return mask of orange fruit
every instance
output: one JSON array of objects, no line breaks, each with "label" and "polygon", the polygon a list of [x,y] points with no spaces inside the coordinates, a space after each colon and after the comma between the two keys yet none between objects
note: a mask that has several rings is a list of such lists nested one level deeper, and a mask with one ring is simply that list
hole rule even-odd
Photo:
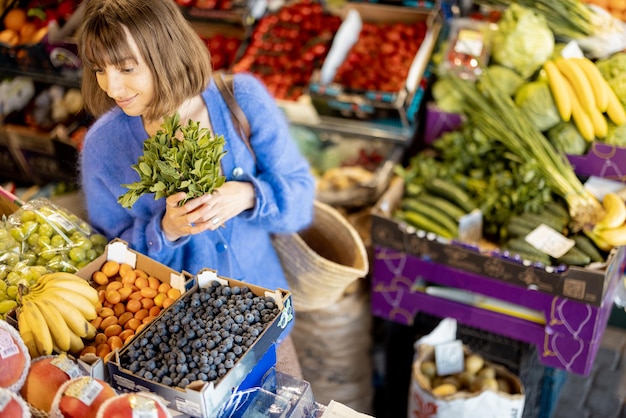
[{"label": "orange fruit", "polygon": [[10,46],[14,46],[18,44],[19,42],[19,33],[14,30],[10,29],[6,29],[1,31],[0,32],[0,43],[6,44]]},{"label": "orange fruit", "polygon": [[31,22],[26,22],[22,27],[20,30],[20,43],[26,44],[31,42],[31,40],[36,32],[37,28],[35,24]]},{"label": "orange fruit", "polygon": [[4,21],[4,25],[6,29],[10,29],[19,33],[19,32],[27,20],[27,15],[25,10],[20,8],[14,8],[9,10],[5,16]]}]

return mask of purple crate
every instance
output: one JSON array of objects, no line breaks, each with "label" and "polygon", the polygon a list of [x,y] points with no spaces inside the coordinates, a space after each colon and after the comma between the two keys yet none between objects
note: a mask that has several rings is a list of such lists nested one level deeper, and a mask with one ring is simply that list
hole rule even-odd
[{"label": "purple crate", "polygon": [[[612,268],[602,302],[599,306],[529,288],[522,287],[465,270],[438,263],[427,257],[422,257],[380,246],[374,246],[374,254],[371,307],[373,315],[397,322],[410,325],[418,311],[441,317],[453,317],[463,324],[535,345],[542,364],[582,375],[589,374],[611,311],[614,295],[621,276],[621,268]],[[517,304],[543,313],[546,321],[542,324],[429,295],[420,290],[424,281],[436,284],[465,290]],[[621,249],[613,262],[623,268],[626,253]]]},{"label": "purple crate", "polygon": [[615,146],[600,142],[593,142],[586,155],[567,155],[568,160],[575,170],[577,174],[585,176],[595,176],[619,181],[626,182],[626,148]]}]

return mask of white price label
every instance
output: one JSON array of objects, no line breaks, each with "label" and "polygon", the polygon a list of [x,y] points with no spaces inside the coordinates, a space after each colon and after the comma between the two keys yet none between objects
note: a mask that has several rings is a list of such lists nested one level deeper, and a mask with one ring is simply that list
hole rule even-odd
[{"label": "white price label", "polygon": [[435,347],[435,360],[438,376],[443,376],[458,373],[464,370],[464,358],[463,345],[461,340],[455,340],[447,343],[437,344]]},{"label": "white price label", "polygon": [[539,250],[547,254],[556,259],[560,258],[568,252],[575,245],[575,241],[566,237],[552,228],[544,224],[541,224],[528,234],[525,238],[525,240]]}]

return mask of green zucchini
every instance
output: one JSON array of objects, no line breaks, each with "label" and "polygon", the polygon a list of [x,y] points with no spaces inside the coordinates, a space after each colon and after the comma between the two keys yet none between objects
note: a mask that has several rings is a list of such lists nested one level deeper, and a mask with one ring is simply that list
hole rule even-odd
[{"label": "green zucchini", "polygon": [[457,185],[450,181],[439,178],[431,178],[425,182],[426,189],[433,194],[446,198],[460,207],[468,213],[475,209],[477,207],[467,192]]},{"label": "green zucchini", "polygon": [[427,193],[421,193],[417,198],[417,199],[426,203],[447,214],[453,219],[458,222],[462,216],[468,214],[463,209],[451,201],[445,198]]},{"label": "green zucchini", "polygon": [[434,207],[422,201],[415,199],[403,199],[401,208],[407,213],[414,212],[430,219],[440,225],[448,231],[455,237],[458,235],[458,224],[455,220],[445,213]]},{"label": "green zucchini", "polygon": [[564,204],[556,201],[550,201],[545,203],[544,209],[550,212],[563,219],[565,219],[569,222],[570,217],[571,218],[567,208]]},{"label": "green zucchini", "polygon": [[574,246],[565,254],[556,260],[560,263],[577,266],[584,266],[588,265],[591,261],[590,256],[585,253],[581,250],[575,246]]},{"label": "green zucchini", "polygon": [[518,216],[513,216],[508,221],[505,226],[507,235],[513,237],[523,237],[527,235],[535,229],[537,225],[530,223],[526,220],[521,218]]},{"label": "green zucchini", "polygon": [[428,232],[432,232],[442,237],[450,239],[454,237],[453,233],[449,231],[441,225],[437,223],[431,219],[419,213],[410,211],[402,212],[401,216],[404,221],[416,228]]},{"label": "green zucchini", "polygon": [[561,233],[564,231],[565,226],[560,221],[548,216],[542,213],[542,214],[526,212],[518,216],[521,220],[525,222],[534,229],[541,224],[544,224]]},{"label": "green zucchini", "polygon": [[605,257],[602,256],[599,250],[591,240],[587,236],[578,234],[570,238],[575,240],[576,243],[575,246],[590,257],[590,260],[594,262],[601,262],[605,261]]}]

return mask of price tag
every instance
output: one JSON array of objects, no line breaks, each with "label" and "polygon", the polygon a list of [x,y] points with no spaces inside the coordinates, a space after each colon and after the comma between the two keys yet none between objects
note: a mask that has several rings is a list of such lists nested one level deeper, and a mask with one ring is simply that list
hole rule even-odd
[{"label": "price tag", "polygon": [[478,243],[482,239],[483,219],[482,211],[476,209],[460,218],[459,223],[459,237],[460,241],[468,243]]},{"label": "price tag", "polygon": [[439,344],[435,346],[435,360],[438,376],[444,376],[457,373],[464,370],[464,358],[463,345],[461,340],[455,340],[450,342]]},{"label": "price tag", "polygon": [[564,236],[552,228],[544,224],[541,224],[528,234],[525,238],[525,240],[539,250],[544,252],[552,257],[557,259],[561,257],[569,251],[575,245],[575,241]]}]

